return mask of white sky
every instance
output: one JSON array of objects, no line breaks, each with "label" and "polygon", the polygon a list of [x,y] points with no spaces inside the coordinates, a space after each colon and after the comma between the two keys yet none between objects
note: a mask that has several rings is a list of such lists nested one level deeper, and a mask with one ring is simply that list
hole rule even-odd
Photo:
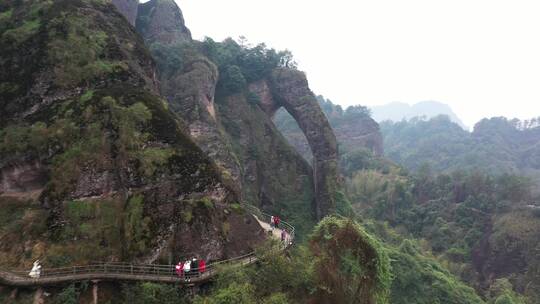
[{"label": "white sky", "polygon": [[183,11],[186,22],[196,40],[208,36],[216,40],[243,35],[252,43],[266,42],[271,47],[291,50],[302,70],[307,72],[312,90],[344,106],[357,104],[374,105],[397,101],[412,103],[425,100],[435,100],[449,104],[469,127],[483,117],[500,116],[527,118],[540,116],[540,1],[504,0],[375,0],[367,1],[337,0],[331,1],[309,0],[176,0]]}]

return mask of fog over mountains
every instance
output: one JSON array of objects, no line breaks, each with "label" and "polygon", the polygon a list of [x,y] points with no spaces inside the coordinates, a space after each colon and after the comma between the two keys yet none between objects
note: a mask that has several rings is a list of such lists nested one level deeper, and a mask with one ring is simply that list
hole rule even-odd
[{"label": "fog over mountains", "polygon": [[453,111],[449,105],[436,101],[423,101],[412,105],[402,102],[392,102],[385,105],[371,107],[372,116],[378,123],[387,120],[396,121],[400,121],[404,119],[409,119],[415,117],[426,116],[426,118],[431,118],[440,115],[447,115],[451,120],[459,125],[465,130],[469,130],[469,127],[465,125],[462,121]]}]

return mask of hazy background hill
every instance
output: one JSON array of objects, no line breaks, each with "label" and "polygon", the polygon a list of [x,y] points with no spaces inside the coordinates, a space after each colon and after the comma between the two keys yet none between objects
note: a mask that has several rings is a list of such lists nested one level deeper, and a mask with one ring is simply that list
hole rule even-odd
[{"label": "hazy background hill", "polygon": [[370,107],[372,113],[372,117],[375,121],[380,122],[388,120],[395,121],[407,120],[416,117],[422,117],[431,118],[440,115],[447,115],[451,121],[456,123],[462,128],[466,130],[469,129],[453,111],[449,105],[436,101],[424,101],[411,105],[401,102],[394,102],[379,106]]},{"label": "hazy background hill", "polygon": [[496,173],[517,173],[532,176],[540,176],[540,128],[537,124],[538,119],[522,121],[516,119],[510,120],[503,117],[498,117],[482,120],[475,125],[472,132],[465,131],[447,117],[442,115],[429,119],[414,118],[408,121],[393,122],[387,121],[380,124],[384,140],[385,156],[411,170],[417,170],[426,165],[438,172],[444,171],[448,172],[460,169],[476,169]]}]

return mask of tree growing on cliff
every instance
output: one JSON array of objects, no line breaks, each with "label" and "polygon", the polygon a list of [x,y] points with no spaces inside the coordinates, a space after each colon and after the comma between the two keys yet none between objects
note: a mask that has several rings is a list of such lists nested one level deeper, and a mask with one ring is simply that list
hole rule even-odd
[{"label": "tree growing on cliff", "polygon": [[263,43],[253,46],[247,42],[246,38],[242,37],[238,42],[230,38],[228,38],[221,42],[216,42],[210,38],[206,38],[201,44],[201,51],[213,62],[217,65],[220,73],[218,84],[218,89],[225,95],[237,93],[246,86],[247,83],[251,83],[261,79],[269,75],[275,68],[282,67],[296,69],[296,63],[291,52],[287,50],[279,51],[268,47]]}]

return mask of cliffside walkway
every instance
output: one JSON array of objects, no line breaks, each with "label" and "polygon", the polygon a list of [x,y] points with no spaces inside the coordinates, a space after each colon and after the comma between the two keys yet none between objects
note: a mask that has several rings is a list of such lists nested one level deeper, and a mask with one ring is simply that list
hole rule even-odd
[{"label": "cliffside walkway", "polygon": [[[141,264],[117,263],[109,262],[59,268],[42,269],[40,278],[36,279],[28,277],[29,270],[21,271],[8,271],[0,269],[0,285],[20,287],[43,286],[84,281],[142,281],[164,283],[174,283],[187,285],[204,283],[212,279],[225,265],[236,266],[245,266],[255,263],[258,258],[254,252],[241,256],[207,264],[206,268],[204,273],[199,273],[197,269],[193,270],[186,276],[181,278],[175,273],[175,265]],[[274,250],[268,254],[278,254],[285,250],[292,245],[295,234],[295,228],[287,222],[281,221],[281,229],[274,229],[273,237],[279,241]],[[266,231],[270,230],[270,215],[264,213],[254,206],[244,205],[244,209],[252,214]],[[285,242],[280,242],[282,228],[287,232],[289,239]]]}]

